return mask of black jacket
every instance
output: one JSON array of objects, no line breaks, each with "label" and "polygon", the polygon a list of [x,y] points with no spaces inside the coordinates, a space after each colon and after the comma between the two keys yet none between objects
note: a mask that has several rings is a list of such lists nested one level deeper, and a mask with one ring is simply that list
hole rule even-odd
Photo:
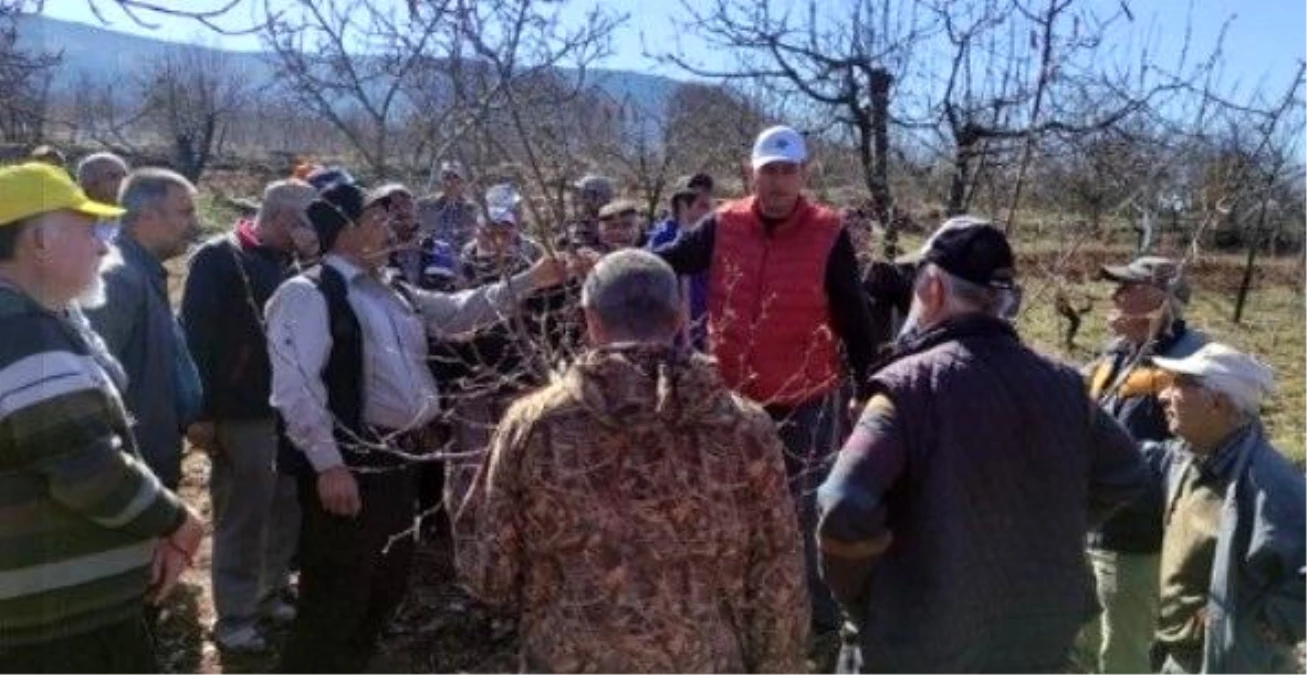
[{"label": "black jacket", "polygon": [[204,399],[200,420],[231,420],[269,418],[274,414],[269,404],[271,371],[263,322],[264,306],[273,292],[291,272],[290,255],[262,246],[249,246],[236,232],[209,239],[191,257],[182,298],[181,319],[189,347],[203,383]]},{"label": "black jacket", "polygon": [[[1163,406],[1155,390],[1141,391],[1129,384],[1130,373],[1149,370],[1153,366],[1146,360],[1123,372],[1132,360],[1134,350],[1124,342],[1117,342],[1090,368],[1091,390],[1102,389],[1092,392],[1101,407],[1119,422],[1141,446],[1146,441],[1164,441],[1171,437]],[[1165,494],[1160,481],[1150,485],[1146,491],[1097,529],[1090,532],[1088,540],[1091,546],[1098,549],[1133,554],[1151,554],[1161,551]],[[1152,354],[1173,358],[1184,358],[1192,353],[1208,341],[1204,335],[1186,328],[1183,321],[1176,321],[1166,335],[1158,339]]]}]

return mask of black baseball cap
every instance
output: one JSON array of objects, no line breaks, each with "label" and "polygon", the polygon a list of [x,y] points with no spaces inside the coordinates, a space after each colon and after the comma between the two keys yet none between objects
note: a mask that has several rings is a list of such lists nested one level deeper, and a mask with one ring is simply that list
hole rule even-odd
[{"label": "black baseball cap", "polygon": [[968,216],[959,216],[948,220],[936,230],[918,251],[900,258],[897,262],[933,263],[954,276],[978,285],[999,288],[1011,288],[1015,286],[1015,258],[1005,233],[987,221]]},{"label": "black baseball cap", "polygon": [[1171,293],[1182,303],[1188,303],[1191,295],[1190,287],[1184,278],[1182,265],[1176,261],[1168,258],[1156,256],[1141,256],[1124,265],[1104,265],[1099,269],[1099,278],[1119,283],[1135,283],[1151,285]]},{"label": "black baseball cap", "polygon": [[710,192],[714,190],[714,181],[710,174],[700,172],[687,177],[684,180],[687,187],[696,190],[706,190]]}]

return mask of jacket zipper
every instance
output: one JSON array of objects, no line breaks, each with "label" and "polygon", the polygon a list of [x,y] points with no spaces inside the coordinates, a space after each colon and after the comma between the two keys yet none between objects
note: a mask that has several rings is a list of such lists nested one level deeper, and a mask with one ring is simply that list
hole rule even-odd
[{"label": "jacket zipper", "polygon": [[751,319],[749,349],[745,363],[745,367],[752,367],[756,355],[757,333],[764,302],[763,293],[765,289],[766,272],[773,240],[763,224],[759,222],[763,237],[763,254],[757,272],[757,281],[755,291],[755,303]]}]

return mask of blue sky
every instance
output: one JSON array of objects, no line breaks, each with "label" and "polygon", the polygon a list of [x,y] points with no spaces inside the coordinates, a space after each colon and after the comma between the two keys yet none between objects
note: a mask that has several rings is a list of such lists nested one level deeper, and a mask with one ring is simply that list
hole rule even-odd
[{"label": "blue sky", "polygon": [[[1231,20],[1226,37],[1221,81],[1226,88],[1237,85],[1242,93],[1262,86],[1273,96],[1282,90],[1307,50],[1307,4],[1300,0],[1193,0],[1193,43],[1196,54],[1207,53],[1225,21]],[[664,52],[676,46],[677,35],[672,18],[684,16],[679,0],[608,0],[603,7],[630,16],[613,41],[614,54],[601,65],[611,68],[655,72],[675,76],[678,72],[654,64],[644,51]],[[1167,55],[1176,53],[1183,39],[1185,19],[1190,10],[1190,0],[1130,0],[1139,39],[1149,37],[1163,64],[1171,62]],[[140,27],[103,1],[112,29],[176,41],[195,42],[241,50],[257,50],[260,46],[256,37],[228,37],[209,32],[192,22],[159,18],[160,28],[154,31]],[[97,25],[86,0],[59,0],[45,3],[47,16]],[[689,56],[702,63],[721,65],[729,55],[708,51],[685,36],[680,44]],[[564,22],[577,21],[594,2],[573,0],[563,11]],[[248,24],[250,9],[236,8],[226,22],[233,25]],[[179,6],[216,6],[219,0],[174,0]],[[1121,0],[1084,0],[1110,13]],[[263,5],[261,0],[245,3],[251,8]],[[831,10],[841,2],[821,3]]]}]

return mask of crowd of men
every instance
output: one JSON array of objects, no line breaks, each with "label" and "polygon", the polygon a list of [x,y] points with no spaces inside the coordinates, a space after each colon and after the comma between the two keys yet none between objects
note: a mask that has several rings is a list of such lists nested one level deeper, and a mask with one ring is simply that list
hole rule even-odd
[{"label": "crowd of men", "polygon": [[[270,625],[290,625],[278,668],[285,672],[362,672],[407,592],[419,534],[447,527],[459,584],[517,620],[523,670],[570,672],[1063,672],[1077,664],[1097,672],[1299,672],[1304,628],[1304,475],[1271,446],[1258,416],[1275,378],[1260,360],[1185,326],[1191,292],[1182,263],[1150,255],[1100,270],[1114,284],[1111,346],[1079,371],[1025,346],[1014,325],[1022,297],[1014,250],[1001,229],[969,215],[946,220],[913,255],[867,264],[865,231],[805,194],[809,159],[803,135],[784,125],[763,130],[751,152],[750,195],[721,202],[709,175],[686,176],[673,187],[663,221],[650,225],[608,178],[589,174],[574,184],[575,217],[549,237],[530,237],[520,193],[508,184],[479,187],[460,162],[440,165],[440,194],[423,196],[396,182],[364,187],[343,168],[305,165],[265,188],[256,213],[198,246],[197,188],[180,175],[97,152],[69,171],[59,151],[43,146],[26,163],[0,168],[0,614],[0,672],[154,672],[153,615],[212,530],[213,641],[232,653],[270,650]],[[184,439],[210,456],[211,525],[178,498]],[[179,312],[174,314],[165,262],[189,253]]]}]

